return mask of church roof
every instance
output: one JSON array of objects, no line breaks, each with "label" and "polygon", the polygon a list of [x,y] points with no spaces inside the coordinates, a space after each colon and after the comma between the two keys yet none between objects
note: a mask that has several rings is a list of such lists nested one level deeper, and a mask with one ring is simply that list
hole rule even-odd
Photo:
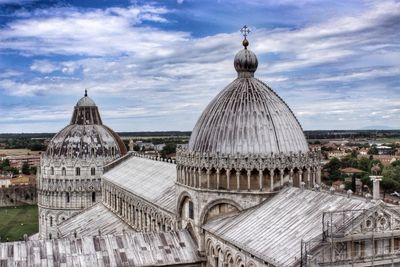
[{"label": "church roof", "polygon": [[324,211],[345,210],[352,210],[367,209],[377,204],[373,202],[368,202],[364,199],[354,198],[349,198],[339,195],[333,195],[323,192],[318,192],[296,188],[286,188],[275,196],[256,207],[242,212],[236,216],[223,218],[208,222],[203,228],[222,239],[255,256],[276,266],[292,266],[297,264],[301,255],[301,240],[306,241],[319,236],[322,234],[322,217]]},{"label": "church roof", "polygon": [[238,77],[217,95],[205,109],[194,127],[189,143],[189,151],[194,152],[231,155],[244,155],[248,154],[259,155],[269,155],[273,153],[307,152],[309,148],[302,129],[294,114],[285,102],[267,85],[253,76],[259,64],[256,55],[245,47],[243,50],[239,51],[234,60],[234,66],[238,73]]},{"label": "church roof", "polygon": [[76,158],[95,157],[100,156],[105,157],[116,158],[126,154],[126,148],[123,142],[115,132],[103,124],[101,118],[98,108],[92,99],[87,96],[87,92],[85,90],[85,96],[79,100],[74,109],[70,124],[63,129],[53,137],[48,146],[46,153],[47,156],[54,157]]},{"label": "church roof", "polygon": [[120,218],[110,210],[101,202],[100,202],[82,211],[76,215],[69,218],[58,226],[58,231],[61,237],[72,237],[93,236],[99,235],[99,233],[102,235],[111,235],[122,234],[125,232],[133,231],[133,229]]},{"label": "church roof", "polygon": [[152,233],[127,233],[123,235],[90,236],[75,239],[73,238],[65,238],[49,240],[41,240],[0,243],[0,266],[79,266],[83,267],[90,266],[167,266],[183,264],[191,264],[198,263],[202,261],[197,252],[197,248],[188,231]]},{"label": "church roof", "polygon": [[[176,168],[175,164],[162,161],[154,160],[147,158],[135,156],[134,154],[130,154],[130,157],[121,159],[120,162],[108,171],[103,174],[103,178],[120,187],[142,198],[147,201],[164,209],[172,213],[176,211],[175,194]],[[112,163],[113,166],[116,163]]]}]

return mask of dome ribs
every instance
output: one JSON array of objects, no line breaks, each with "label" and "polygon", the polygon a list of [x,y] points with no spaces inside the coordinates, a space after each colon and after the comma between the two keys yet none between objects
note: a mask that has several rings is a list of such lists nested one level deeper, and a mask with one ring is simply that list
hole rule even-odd
[{"label": "dome ribs", "polygon": [[273,154],[296,152],[308,152],[308,146],[302,129],[297,119],[284,101],[268,86],[253,76],[258,63],[254,53],[241,51],[235,58],[235,67],[238,72],[238,78],[233,81],[218,94],[210,103],[203,112],[193,130],[189,143],[188,150],[195,153],[205,153],[210,155],[219,154],[231,155],[232,157],[250,155],[256,155],[269,156]]}]

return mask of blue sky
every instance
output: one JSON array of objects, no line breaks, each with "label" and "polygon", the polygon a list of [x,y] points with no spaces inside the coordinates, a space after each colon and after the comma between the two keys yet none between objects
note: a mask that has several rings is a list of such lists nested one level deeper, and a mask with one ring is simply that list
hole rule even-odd
[{"label": "blue sky", "polygon": [[305,130],[326,129],[358,129],[369,126],[400,127],[400,2],[388,0],[341,1],[295,0],[252,0],[242,1],[212,0],[107,1],[60,1],[0,0],[0,132],[56,132],[68,123],[74,106],[86,88],[99,107],[104,121],[109,126],[119,131],[191,130],[205,107],[217,93],[236,77],[233,62],[234,54],[240,50],[242,37],[239,30],[246,23],[252,30],[249,48],[257,54],[260,65],[255,75],[272,87],[290,105]]}]

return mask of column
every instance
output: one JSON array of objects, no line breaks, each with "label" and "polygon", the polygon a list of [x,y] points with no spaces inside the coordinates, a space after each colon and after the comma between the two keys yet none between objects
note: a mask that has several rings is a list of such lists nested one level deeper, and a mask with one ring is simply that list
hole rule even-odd
[{"label": "column", "polygon": [[230,170],[228,169],[226,170],[227,180],[227,190],[230,190]]},{"label": "column", "polygon": [[280,186],[283,186],[284,182],[284,170],[282,169],[280,169]]},{"label": "column", "polygon": [[220,185],[220,170],[218,169],[216,169],[217,181],[216,189],[219,189]]},{"label": "column", "polygon": [[263,189],[263,170],[259,170],[259,190],[262,191]]},{"label": "column", "polygon": [[315,181],[319,184],[321,184],[321,168],[322,167],[318,166],[316,172],[317,170],[316,176],[316,180],[318,181]]},{"label": "column", "polygon": [[201,176],[202,178],[201,173],[201,168],[198,168],[198,180],[199,182],[198,187],[201,188],[202,186],[202,181]]},{"label": "column", "polygon": [[274,186],[274,182],[275,170],[274,170],[269,174],[271,174],[270,177],[270,192],[273,192]]},{"label": "column", "polygon": [[199,178],[198,175],[198,171],[197,173],[196,168],[193,168],[192,170],[194,178],[194,187],[198,187]]},{"label": "column", "polygon": [[289,178],[289,182],[292,186],[293,184],[293,169],[290,169]]},{"label": "column", "polygon": [[211,169],[207,168],[207,187],[209,190],[210,186],[210,170]]},{"label": "column", "polygon": [[312,168],[311,171],[312,183],[312,187],[314,187],[316,183],[316,177],[315,168]]},{"label": "column", "polygon": [[310,175],[310,168],[307,168],[307,187],[310,188],[311,187],[310,180],[311,182]]},{"label": "column", "polygon": [[187,185],[187,167],[184,167],[184,184]]},{"label": "column", "polygon": [[249,170],[247,170],[247,183],[248,191],[250,191],[250,187],[251,189],[250,185],[251,171]]},{"label": "column", "polygon": [[138,216],[140,216],[138,208],[136,208],[135,213],[135,228],[138,229],[139,229],[139,221],[140,217]]},{"label": "column", "polygon": [[303,172],[300,168],[299,171],[299,185],[300,185],[302,181],[303,183]]},{"label": "column", "polygon": [[241,190],[240,189],[240,171],[238,171],[236,172],[237,184],[237,191]]}]

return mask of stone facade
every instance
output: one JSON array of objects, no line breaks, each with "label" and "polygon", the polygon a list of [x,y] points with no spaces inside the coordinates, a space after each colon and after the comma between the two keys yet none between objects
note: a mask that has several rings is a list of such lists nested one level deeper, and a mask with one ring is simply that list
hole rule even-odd
[{"label": "stone facade", "polygon": [[118,186],[112,183],[112,181],[102,180],[102,188],[103,202],[106,206],[134,229],[138,231],[148,232],[153,231],[169,231],[177,229],[175,214],[169,211],[163,209]]},{"label": "stone facade", "polygon": [[273,267],[274,265],[268,263],[256,257],[250,253],[246,251],[240,250],[235,246],[209,233],[205,233],[205,252],[207,260],[207,266],[212,267],[224,266],[225,267],[257,267],[261,266],[266,267]]},{"label": "stone facade", "polygon": [[106,162],[112,159],[103,159],[93,158],[86,161],[77,161],[69,160],[61,161],[57,159],[53,159],[43,158],[40,171],[40,177],[38,184],[39,228],[40,238],[51,238],[56,237],[57,230],[56,225],[76,214],[81,210],[86,208],[101,200],[101,182],[102,168]]}]

